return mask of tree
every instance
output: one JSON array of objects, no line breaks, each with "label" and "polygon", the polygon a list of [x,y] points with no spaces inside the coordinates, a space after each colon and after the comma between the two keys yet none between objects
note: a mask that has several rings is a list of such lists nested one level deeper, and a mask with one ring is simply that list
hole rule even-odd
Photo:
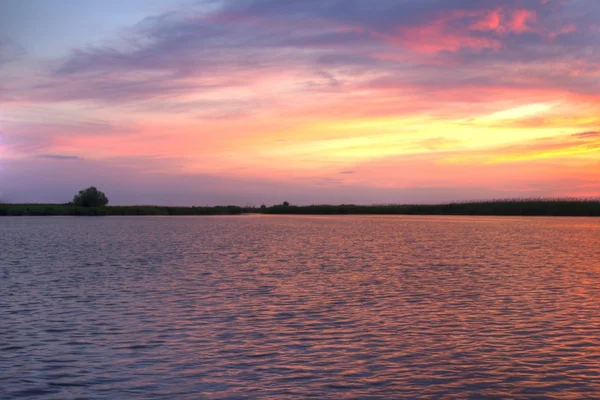
[{"label": "tree", "polygon": [[289,206],[289,202],[288,201],[284,201],[283,204],[283,206],[288,207]]},{"label": "tree", "polygon": [[74,196],[73,203],[78,206],[89,207],[99,207],[106,206],[109,201],[105,194],[97,189],[97,188],[92,186],[84,190],[80,190],[78,194]]}]

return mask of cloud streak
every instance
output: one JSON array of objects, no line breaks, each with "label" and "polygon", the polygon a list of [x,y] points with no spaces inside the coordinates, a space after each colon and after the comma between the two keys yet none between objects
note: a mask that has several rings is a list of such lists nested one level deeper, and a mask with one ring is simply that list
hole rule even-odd
[{"label": "cloud streak", "polygon": [[49,154],[43,154],[38,157],[40,158],[53,160],[64,161],[75,161],[75,160],[79,161],[83,160],[83,158],[76,156],[67,155]]}]

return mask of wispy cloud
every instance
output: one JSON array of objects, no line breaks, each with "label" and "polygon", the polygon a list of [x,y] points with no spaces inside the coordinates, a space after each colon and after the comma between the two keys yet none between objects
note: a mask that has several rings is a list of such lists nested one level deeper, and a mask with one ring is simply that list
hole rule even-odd
[{"label": "wispy cloud", "polygon": [[64,161],[83,160],[83,158],[76,156],[68,155],[48,154],[41,154],[43,155],[39,155],[39,158],[49,159],[53,160]]},{"label": "wispy cloud", "polygon": [[586,132],[583,132],[571,135],[574,137],[579,138],[600,138],[600,131],[590,131]]}]

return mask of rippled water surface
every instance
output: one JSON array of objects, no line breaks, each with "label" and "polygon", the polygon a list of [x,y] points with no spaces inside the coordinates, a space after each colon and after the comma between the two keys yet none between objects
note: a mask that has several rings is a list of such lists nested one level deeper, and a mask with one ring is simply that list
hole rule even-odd
[{"label": "rippled water surface", "polygon": [[0,398],[167,398],[186,399],[209,398],[526,398],[600,398],[600,219],[455,217],[289,217],[244,216],[238,217],[21,217],[0,219]]}]

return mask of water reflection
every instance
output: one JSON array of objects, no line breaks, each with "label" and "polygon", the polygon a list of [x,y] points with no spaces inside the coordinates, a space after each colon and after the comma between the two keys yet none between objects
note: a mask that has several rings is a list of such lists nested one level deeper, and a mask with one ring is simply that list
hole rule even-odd
[{"label": "water reflection", "polygon": [[600,220],[559,218],[377,217],[352,217],[12,218],[0,219],[0,265],[4,268],[0,286],[0,397],[6,399],[36,396],[59,399],[74,397],[110,398],[151,397],[164,398],[306,397],[335,398],[594,398],[600,396],[600,338]]}]

